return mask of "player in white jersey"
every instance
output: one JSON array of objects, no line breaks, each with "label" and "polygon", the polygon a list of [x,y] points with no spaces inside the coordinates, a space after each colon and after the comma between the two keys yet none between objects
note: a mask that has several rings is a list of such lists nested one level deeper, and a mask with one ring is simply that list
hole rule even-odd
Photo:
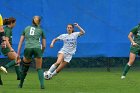
[{"label": "player in white jersey", "polygon": [[[58,53],[58,57],[56,63],[53,64],[48,71],[50,74],[51,72],[51,77],[55,75],[61,71],[70,61],[72,59],[72,55],[75,54],[76,49],[77,45],[77,37],[78,37],[84,34],[86,32],[76,23],[75,22],[73,26],[73,24],[68,24],[67,27],[67,31],[68,33],[66,34],[62,34],[56,38],[52,40],[50,47],[53,48],[54,44],[57,40],[62,40],[64,43],[63,47],[62,47]],[[80,31],[81,32],[74,32],[74,26],[78,28]]]}]

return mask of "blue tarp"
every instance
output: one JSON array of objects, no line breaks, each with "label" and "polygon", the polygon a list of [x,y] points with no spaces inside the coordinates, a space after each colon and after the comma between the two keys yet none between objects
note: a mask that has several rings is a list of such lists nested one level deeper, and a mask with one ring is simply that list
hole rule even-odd
[{"label": "blue tarp", "polygon": [[138,0],[1,0],[0,3],[0,12],[3,16],[4,18],[12,16],[16,18],[17,20],[15,28],[13,30],[13,47],[17,50],[18,43],[20,38],[20,36],[23,30],[27,25],[31,25],[33,15],[38,15],[42,17],[42,26],[46,34],[47,40],[47,47],[44,54],[45,57],[51,56],[56,57],[57,55],[57,51],[63,46],[62,42],[58,42],[56,43],[54,48],[53,49],[49,48],[50,43],[52,39],[63,33],[66,33],[66,27],[68,23],[72,23],[77,22],[86,32],[86,34],[78,39],[78,43],[77,50],[75,57],[92,57],[96,56],[113,57],[127,57],[129,54],[130,43],[127,37],[127,36],[132,28],[139,23],[140,19],[140,8],[138,8],[140,1]]}]

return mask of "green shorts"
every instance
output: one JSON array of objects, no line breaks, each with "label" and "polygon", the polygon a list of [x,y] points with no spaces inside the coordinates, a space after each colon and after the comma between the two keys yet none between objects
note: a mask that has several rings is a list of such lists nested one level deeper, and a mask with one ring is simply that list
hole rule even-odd
[{"label": "green shorts", "polygon": [[6,48],[2,48],[1,51],[3,55],[7,56],[7,55],[10,51],[10,50],[7,46]]},{"label": "green shorts", "polygon": [[24,56],[25,58],[29,58],[30,60],[34,55],[34,58],[37,58],[42,57],[42,50],[39,48],[25,48],[24,52]]},{"label": "green shorts", "polygon": [[140,46],[131,46],[130,51],[132,53],[137,54],[135,55],[140,55]]}]

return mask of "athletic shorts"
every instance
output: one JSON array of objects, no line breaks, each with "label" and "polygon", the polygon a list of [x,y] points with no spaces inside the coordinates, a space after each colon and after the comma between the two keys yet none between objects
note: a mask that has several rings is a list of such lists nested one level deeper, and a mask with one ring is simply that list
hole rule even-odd
[{"label": "athletic shorts", "polygon": [[140,56],[140,46],[131,46],[130,51],[130,52]]},{"label": "athletic shorts", "polygon": [[7,46],[6,48],[2,48],[1,51],[3,55],[7,56],[10,51],[10,50]]},{"label": "athletic shorts", "polygon": [[70,62],[72,58],[72,54],[66,53],[65,51],[61,50],[57,53],[60,54],[58,53],[63,53],[64,55],[64,61],[70,63]]},{"label": "athletic shorts", "polygon": [[30,59],[33,57],[35,58],[39,58],[42,57],[42,50],[39,48],[25,48],[24,51],[24,57]]}]

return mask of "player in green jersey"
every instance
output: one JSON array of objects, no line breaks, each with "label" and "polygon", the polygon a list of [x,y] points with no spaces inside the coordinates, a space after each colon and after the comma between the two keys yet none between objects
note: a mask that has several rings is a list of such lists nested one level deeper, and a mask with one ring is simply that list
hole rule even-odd
[{"label": "player in green jersey", "polygon": [[121,77],[121,79],[123,79],[127,76],[126,75],[130,68],[132,64],[133,64],[136,57],[136,55],[140,55],[140,23],[139,25],[133,28],[129,34],[128,37],[131,43],[130,53],[129,58],[129,60],[125,67],[123,71],[123,73]]},{"label": "player in green jersey", "polygon": [[[44,89],[44,80],[43,76],[42,63],[42,55],[46,46],[46,38],[42,29],[40,26],[40,22],[41,20],[39,16],[34,16],[33,19],[33,25],[29,26],[26,27],[23,32],[21,36],[20,41],[18,46],[18,50],[17,52],[18,56],[20,56],[20,52],[22,45],[22,44],[25,38],[25,45],[24,54],[23,61],[21,69],[21,78],[19,86],[19,88],[22,88],[24,81],[25,78],[27,74],[31,60],[32,57],[34,56],[36,64],[36,68],[37,70],[40,83],[41,90],[42,89]],[[40,40],[42,37],[42,45],[39,43],[41,43]]]},{"label": "player in green jersey", "polygon": [[16,23],[16,19],[12,17],[8,18],[7,18],[3,20],[3,25],[5,25],[4,30],[5,34],[6,42],[7,47],[6,48],[2,48],[2,52],[4,55],[8,57],[9,60],[10,58],[11,62],[10,62],[4,66],[1,66],[0,69],[6,73],[7,73],[7,72],[6,68],[7,69],[10,67],[15,66],[15,70],[17,75],[17,80],[20,80],[20,73],[19,62],[21,62],[16,60],[17,56],[17,55],[13,48],[12,47],[12,30],[14,27]]}]

